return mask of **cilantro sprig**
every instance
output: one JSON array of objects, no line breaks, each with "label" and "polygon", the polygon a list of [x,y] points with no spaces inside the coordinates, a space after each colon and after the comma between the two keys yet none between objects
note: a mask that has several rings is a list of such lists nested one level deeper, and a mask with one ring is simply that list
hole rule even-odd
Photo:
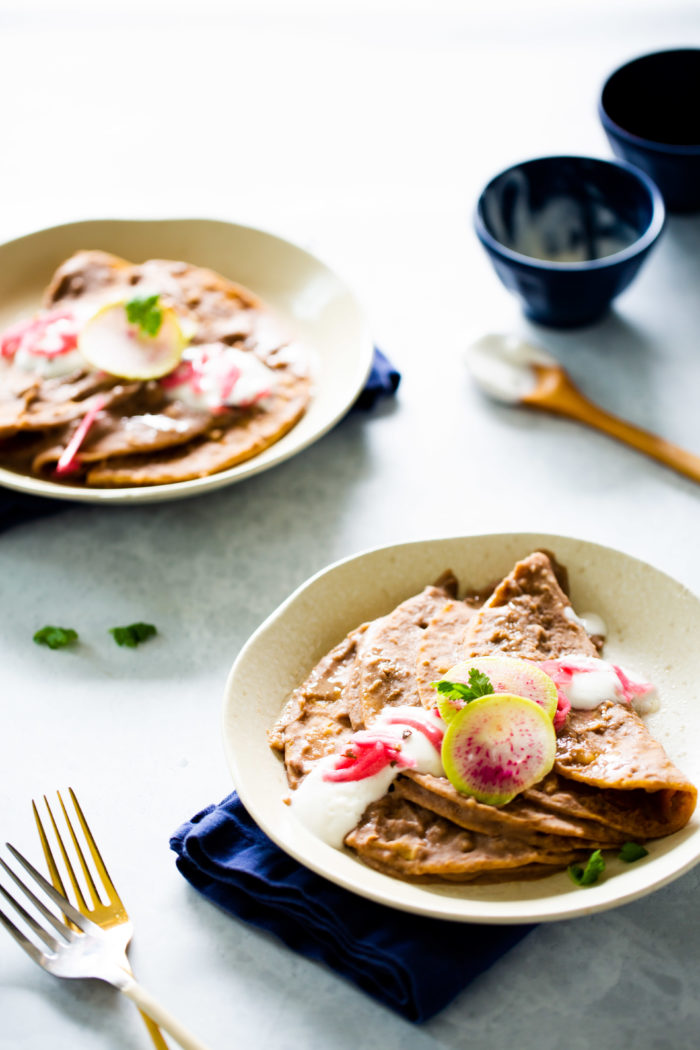
[{"label": "cilantro sprig", "polygon": [[157,634],[156,627],[152,624],[141,622],[137,622],[130,625],[111,628],[110,632],[118,646],[133,648]]},{"label": "cilantro sprig", "polygon": [[[605,870],[605,860],[599,848],[591,854],[585,866],[577,865],[570,865],[567,870],[569,875],[576,885],[583,887],[589,886],[596,883]],[[648,850],[640,844],[632,842],[625,842],[616,857],[627,863],[632,863],[639,860],[648,855]]]},{"label": "cilantro sprig", "polygon": [[45,645],[54,650],[66,647],[74,643],[78,640],[78,633],[73,629],[48,625],[34,632],[33,641],[38,644]]},{"label": "cilantro sprig", "polygon": [[573,864],[567,868],[568,873],[574,883],[581,887],[586,887],[596,883],[605,870],[605,860],[600,849],[598,849],[591,854],[585,866]]},{"label": "cilantro sprig", "polygon": [[163,310],[158,304],[160,295],[156,294],[145,298],[136,297],[127,302],[125,306],[128,321],[132,324],[136,324],[145,334],[154,337],[158,334],[163,320]]},{"label": "cilantro sprig", "polygon": [[468,675],[468,684],[446,680],[430,683],[439,693],[447,699],[467,703],[482,696],[493,694],[495,690],[487,675],[475,668],[471,668]]},{"label": "cilantro sprig", "polygon": [[617,858],[627,863],[632,863],[648,855],[648,850],[640,844],[632,842],[625,842],[621,848]]}]

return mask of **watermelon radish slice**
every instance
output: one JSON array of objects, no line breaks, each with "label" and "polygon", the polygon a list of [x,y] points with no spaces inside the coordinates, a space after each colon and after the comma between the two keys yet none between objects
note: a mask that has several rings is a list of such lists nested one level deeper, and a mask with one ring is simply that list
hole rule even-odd
[{"label": "watermelon radish slice", "polygon": [[150,330],[129,321],[128,309],[131,303],[115,302],[104,306],[87,321],[78,337],[78,349],[93,367],[118,377],[142,381],[161,377],[170,372],[179,364],[186,342],[177,314],[169,307],[157,305],[151,315],[156,322]]},{"label": "watermelon radish slice", "polygon": [[[521,659],[498,656],[474,658],[461,662],[448,671],[441,680],[469,685],[470,672],[475,670],[487,676],[492,686],[493,693],[507,693],[531,699],[536,703],[553,719],[557,711],[558,699],[557,687],[551,677],[531,661]],[[438,709],[443,720],[449,723],[462,708],[466,701],[458,698],[448,696],[440,693],[437,700]]]},{"label": "watermelon radish slice", "polygon": [[454,716],[448,726],[442,745],[442,759],[447,777],[459,792],[491,805],[502,806],[544,777],[553,767],[556,749],[556,738],[551,716],[533,700],[506,693],[483,696],[470,702]]}]

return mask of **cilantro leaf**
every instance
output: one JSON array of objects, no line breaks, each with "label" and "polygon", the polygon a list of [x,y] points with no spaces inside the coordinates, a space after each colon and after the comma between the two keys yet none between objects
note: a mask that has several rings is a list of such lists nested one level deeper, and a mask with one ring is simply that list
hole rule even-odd
[{"label": "cilantro leaf", "polygon": [[473,698],[471,691],[468,686],[462,683],[448,681],[448,679],[430,683],[437,691],[447,699],[460,701],[461,700],[467,701]]},{"label": "cilantro leaf", "polygon": [[109,633],[113,635],[115,641],[118,645],[133,648],[142,642],[157,634],[156,627],[151,624],[140,622],[129,625],[111,628]]},{"label": "cilantro leaf", "polygon": [[163,309],[158,305],[159,295],[155,294],[146,298],[135,298],[126,303],[125,307],[127,318],[130,323],[138,325],[145,334],[154,338],[159,331],[163,320]]},{"label": "cilantro leaf", "polygon": [[648,850],[641,845],[633,842],[625,842],[621,848],[617,858],[628,863],[632,863],[648,855]]},{"label": "cilantro leaf", "polygon": [[468,678],[470,686],[475,698],[486,695],[493,694],[494,690],[492,683],[486,674],[474,668],[470,669]]},{"label": "cilantro leaf", "polygon": [[493,685],[487,675],[475,668],[471,668],[468,677],[468,684],[443,680],[431,683],[434,688],[448,700],[452,700],[468,702],[482,696],[494,693]]},{"label": "cilantro leaf", "polygon": [[573,882],[577,885],[583,887],[593,885],[599,878],[605,870],[605,862],[601,850],[599,849],[592,853],[584,867],[577,865],[570,865],[567,870]]},{"label": "cilantro leaf", "polygon": [[75,630],[56,626],[48,626],[48,625],[34,632],[33,639],[34,643],[45,645],[54,650],[68,646],[78,640],[78,635]]}]

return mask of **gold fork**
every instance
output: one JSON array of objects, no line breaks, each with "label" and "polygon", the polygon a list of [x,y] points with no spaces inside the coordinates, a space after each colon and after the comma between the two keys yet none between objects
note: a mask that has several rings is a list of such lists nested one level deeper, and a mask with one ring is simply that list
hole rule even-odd
[{"label": "gold fork", "polygon": [[[132,973],[126,957],[126,950],[131,940],[133,926],[126,909],[111,879],[73,789],[68,788],[78,822],[83,833],[85,843],[90,854],[107,903],[102,902],[92,873],[60,793],[56,794],[92,903],[87,903],[47,798],[44,795],[44,801],[64,866],[73,891],[73,900],[80,912],[109,933],[119,945],[124,955],[123,968]],[[64,887],[63,881],[35,802],[32,806],[42,847],[53,885],[65,897],[70,898]],[[155,1047],[159,1050],[170,1050],[159,1028],[144,1012],[139,1010]]]}]

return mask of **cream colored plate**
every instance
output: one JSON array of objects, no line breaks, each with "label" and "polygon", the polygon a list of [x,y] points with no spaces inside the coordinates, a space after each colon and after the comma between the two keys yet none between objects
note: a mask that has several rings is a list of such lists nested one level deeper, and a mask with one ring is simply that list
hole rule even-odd
[{"label": "cream colored plate", "polygon": [[286,436],[256,457],[237,466],[200,479],[156,486],[103,489],[62,485],[21,475],[0,467],[0,485],[41,496],[96,503],[140,503],[176,499],[223,487],[276,465],[315,442],[345,414],[364,385],[371,366],[373,348],[360,307],[348,288],[325,264],[297,246],[260,230],[213,220],[180,219],[151,221],[127,220],[86,221],[55,227],[0,245],[0,330],[37,309],[44,289],[58,264],[78,249],[102,249],[136,262],[155,257],[179,259],[215,270],[257,293],[310,350],[315,382],[314,398],[305,416]]},{"label": "cream colored plate", "polygon": [[679,876],[700,860],[700,820],[697,815],[683,831],[648,845],[650,856],[629,866],[609,854],[606,879],[587,889],[576,888],[565,872],[539,881],[482,886],[407,883],[367,868],[348,850],[338,851],[322,843],[301,826],[281,799],[289,793],[281,761],[267,747],[266,733],[278,714],[289,691],[302,681],[321,656],[359,623],[386,613],[451,567],[464,587],[483,587],[508,573],[516,561],[538,548],[550,549],[568,567],[575,610],[602,614],[610,630],[606,653],[644,674],[659,686],[662,709],[647,721],[671,757],[696,784],[700,783],[700,706],[695,695],[700,680],[700,601],[676,581],[646,564],[620,552],[581,540],[550,535],[509,534],[430,540],[373,550],[333,565],[304,584],[255,632],[235,661],[225,690],[224,725],[225,749],[239,796],[255,820],[282,849],[324,877],[365,897],[410,912],[459,921],[509,923],[554,920],[600,911],[642,896]]}]

